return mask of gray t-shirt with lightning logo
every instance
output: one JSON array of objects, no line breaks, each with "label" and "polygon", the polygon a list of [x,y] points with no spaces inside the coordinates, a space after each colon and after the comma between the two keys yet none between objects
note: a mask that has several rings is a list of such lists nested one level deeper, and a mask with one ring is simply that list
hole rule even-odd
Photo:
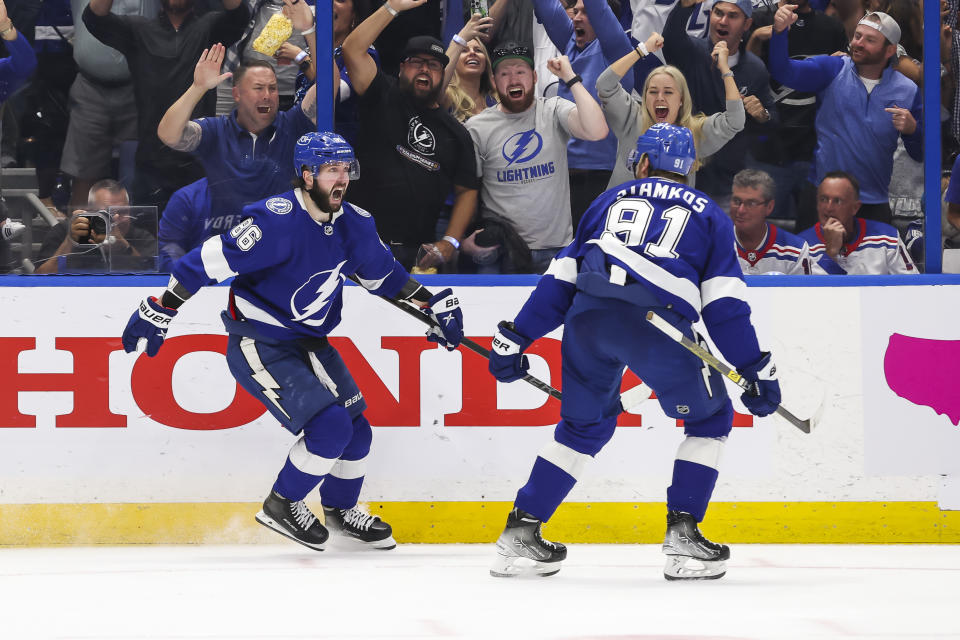
[{"label": "gray t-shirt with lightning logo", "polygon": [[536,99],[529,109],[519,114],[501,112],[498,106],[491,107],[466,121],[465,126],[473,139],[478,175],[481,180],[481,218],[488,212],[504,217],[513,223],[517,232],[532,250],[566,246],[572,239],[572,230],[566,145],[571,135],[566,125],[574,103],[558,97]]}]

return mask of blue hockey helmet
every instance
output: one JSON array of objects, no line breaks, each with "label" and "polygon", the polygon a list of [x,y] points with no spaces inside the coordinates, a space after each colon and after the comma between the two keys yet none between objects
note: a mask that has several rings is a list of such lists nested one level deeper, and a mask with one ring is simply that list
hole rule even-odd
[{"label": "blue hockey helmet", "polygon": [[687,175],[692,167],[696,159],[696,152],[692,132],[685,127],[662,123],[655,123],[638,138],[635,149],[630,152],[627,161],[627,168],[634,173],[637,165],[643,155],[647,155],[652,169]]},{"label": "blue hockey helmet", "polygon": [[297,140],[294,152],[294,169],[297,176],[299,176],[304,165],[309,168],[315,176],[321,166],[334,163],[347,163],[349,167],[349,175],[351,180],[359,179],[359,165],[352,147],[343,137],[336,133],[319,131],[305,134]]}]

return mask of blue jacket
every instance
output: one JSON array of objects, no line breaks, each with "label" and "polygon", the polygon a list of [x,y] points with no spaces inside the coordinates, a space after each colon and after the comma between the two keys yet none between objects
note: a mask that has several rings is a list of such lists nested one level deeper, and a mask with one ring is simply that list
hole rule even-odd
[{"label": "blue jacket", "polygon": [[[583,84],[593,97],[597,100],[596,81],[600,74],[613,62],[627,54],[634,47],[605,0],[584,0],[584,7],[597,38],[581,50],[576,47],[573,23],[558,0],[533,0],[537,20],[542,24],[554,45],[568,57],[575,73],[581,76]],[[578,169],[612,170],[617,156],[617,138],[611,131],[605,139],[593,142],[572,138],[568,144],[568,167]],[[629,92],[634,88],[634,75],[628,72],[621,81],[621,85]],[[557,94],[563,98],[575,102],[571,91],[561,83]]]},{"label": "blue jacket", "polygon": [[909,108],[917,122],[916,132],[903,138],[908,155],[922,162],[921,96],[917,86],[910,80],[889,66],[884,69],[880,81],[868,96],[851,58],[821,55],[801,60],[789,60],[787,32],[773,34],[770,43],[769,66],[771,74],[777,81],[798,91],[816,92],[818,101],[816,121],[817,143],[811,180],[818,185],[828,171],[842,170],[852,174],[860,183],[861,202],[868,204],[884,203],[889,201],[888,191],[893,169],[893,157],[900,134],[892,125],[891,115],[883,109],[894,106]]},{"label": "blue jacket", "polygon": [[14,40],[5,42],[10,57],[0,59],[0,104],[4,101],[15,91],[26,82],[36,68],[37,62],[35,53],[30,44],[20,32]]}]

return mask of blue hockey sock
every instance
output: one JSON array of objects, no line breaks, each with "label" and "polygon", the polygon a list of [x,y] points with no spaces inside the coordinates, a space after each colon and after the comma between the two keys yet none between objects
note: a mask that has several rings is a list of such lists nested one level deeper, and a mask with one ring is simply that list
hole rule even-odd
[{"label": "blue hockey sock", "polygon": [[674,464],[672,483],[667,492],[667,509],[689,513],[699,522],[703,520],[707,508],[718,476],[718,471],[713,468],[684,460],[676,460]]},{"label": "blue hockey sock", "polygon": [[280,472],[273,487],[274,491],[285,498],[292,501],[301,501],[323,480],[324,476],[317,476],[306,473],[297,468],[288,458]]},{"label": "blue hockey sock", "polygon": [[335,507],[341,509],[349,509],[355,506],[357,503],[364,479],[363,477],[347,479],[339,478],[331,474],[326,477],[320,491],[322,504],[326,507]]},{"label": "blue hockey sock", "polygon": [[563,501],[576,482],[575,478],[552,463],[538,456],[535,462],[527,483],[518,491],[515,506],[533,515],[544,522],[548,520]]}]

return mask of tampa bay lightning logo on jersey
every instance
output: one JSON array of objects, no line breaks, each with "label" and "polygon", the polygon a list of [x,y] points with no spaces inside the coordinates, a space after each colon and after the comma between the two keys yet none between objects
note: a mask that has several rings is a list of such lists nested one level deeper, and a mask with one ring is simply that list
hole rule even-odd
[{"label": "tampa bay lightning logo on jersey", "polygon": [[543,141],[542,136],[534,129],[520,132],[507,139],[502,148],[502,155],[508,162],[508,166],[515,164],[529,161],[536,157],[543,147]]},{"label": "tampa bay lightning logo on jersey", "polygon": [[408,123],[408,135],[407,142],[411,148],[422,154],[430,156],[434,155],[436,148],[436,137],[432,131],[421,122],[419,116],[413,116]]},{"label": "tampa bay lightning logo on jersey", "polygon": [[265,205],[268,210],[279,215],[283,215],[291,212],[293,208],[293,205],[291,201],[285,198],[279,197],[272,197],[265,202]]},{"label": "tampa bay lightning logo on jersey", "polygon": [[290,303],[293,320],[311,326],[321,326],[325,321],[342,280],[345,280],[346,276],[340,273],[347,260],[343,260],[335,268],[314,274],[302,285],[296,290],[291,298]]}]

